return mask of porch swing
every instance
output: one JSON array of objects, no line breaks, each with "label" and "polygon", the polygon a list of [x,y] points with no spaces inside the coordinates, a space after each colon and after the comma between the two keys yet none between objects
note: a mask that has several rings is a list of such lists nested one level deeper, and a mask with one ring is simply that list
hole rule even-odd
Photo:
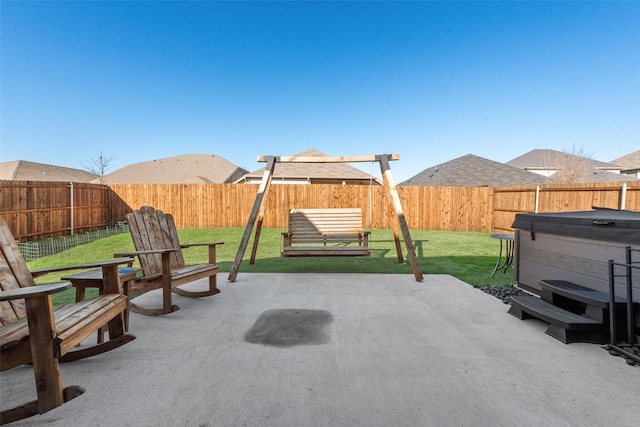
[{"label": "porch swing", "polygon": [[[281,257],[362,256],[370,256],[369,242],[370,232],[364,232],[361,208],[313,208],[297,209],[289,209],[288,216],[288,230],[282,233],[283,241]],[[282,184],[282,203],[283,217],[285,208],[284,197],[284,188]],[[372,176],[369,183],[370,201],[371,197]],[[284,183],[284,163],[282,169]]]},{"label": "porch swing", "polygon": [[[370,256],[369,238],[370,232],[363,229],[362,212],[360,208],[332,208],[330,209],[291,209],[289,213],[288,231],[283,236],[282,257],[339,256]],[[251,253],[250,264],[254,264],[263,222],[265,205],[264,201],[270,187],[276,163],[329,163],[376,162],[380,164],[384,186],[390,199],[390,208],[395,214],[397,222],[392,228],[398,260],[401,264],[403,260],[399,230],[402,234],[403,239],[416,281],[422,281],[423,277],[397,191],[393,182],[388,161],[400,159],[398,154],[386,155],[345,157],[289,156],[285,157],[259,156],[257,161],[267,163],[260,186],[234,261],[229,272],[228,281],[235,281],[252,233],[255,226],[255,234]]]}]

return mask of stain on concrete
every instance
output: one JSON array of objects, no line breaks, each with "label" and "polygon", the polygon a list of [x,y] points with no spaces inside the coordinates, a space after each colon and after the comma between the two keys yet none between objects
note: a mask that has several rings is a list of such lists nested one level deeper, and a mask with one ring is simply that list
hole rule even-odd
[{"label": "stain on concrete", "polygon": [[328,343],[330,339],[330,325],[333,319],[331,313],[325,310],[297,309],[274,309],[263,312],[245,335],[245,341],[251,343],[284,347],[300,345],[319,345]]}]

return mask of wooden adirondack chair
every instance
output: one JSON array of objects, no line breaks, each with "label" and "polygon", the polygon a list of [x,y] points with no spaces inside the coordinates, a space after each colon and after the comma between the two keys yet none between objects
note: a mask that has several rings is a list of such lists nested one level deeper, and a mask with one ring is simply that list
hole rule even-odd
[{"label": "wooden adirondack chair", "polygon": [[[189,244],[180,243],[172,215],[168,214],[149,206],[144,206],[139,209],[126,215],[126,218],[136,251],[116,254],[114,256],[137,256],[139,260],[143,273],[142,277],[137,278],[125,286],[125,294],[130,296],[156,289],[163,289],[163,305],[159,308],[147,308],[136,305],[134,301],[130,301],[130,310],[139,313],[149,315],[160,315],[176,311],[180,308],[172,303],[172,293],[189,297],[202,297],[214,295],[221,291],[217,288],[217,274],[219,269],[216,263],[216,246],[224,242]],[[182,249],[196,246],[209,246],[208,263],[193,265],[185,265]],[[209,278],[209,289],[205,291],[191,291],[177,287],[182,285],[205,277]]]},{"label": "wooden adirondack chair", "polygon": [[[123,314],[127,307],[127,297],[119,292],[118,265],[130,263],[131,259],[120,259],[47,269],[49,272],[74,269],[89,269],[102,268],[104,295],[81,301],[71,305],[53,307],[51,294],[71,288],[71,283],[36,286],[32,276],[4,218],[0,219],[0,367],[2,371],[26,364],[32,364],[36,384],[37,400],[0,412],[0,423],[4,424],[48,411],[82,394],[85,390],[78,386],[63,387],[58,361],[69,361],[96,355],[123,345],[136,337],[124,332]],[[93,346],[75,349],[81,342],[104,326],[108,325],[109,341]],[[47,272],[41,268],[40,274]]]}]

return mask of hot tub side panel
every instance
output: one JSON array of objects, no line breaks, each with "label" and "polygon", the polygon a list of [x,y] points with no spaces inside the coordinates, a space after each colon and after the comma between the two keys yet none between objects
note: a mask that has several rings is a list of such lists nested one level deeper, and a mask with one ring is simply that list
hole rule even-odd
[{"label": "hot tub side panel", "polygon": [[[544,279],[565,280],[600,291],[609,293],[609,273],[608,260],[612,259],[618,262],[625,262],[625,249],[628,244],[599,240],[592,240],[575,237],[536,232],[535,239],[531,239],[531,232],[523,230],[516,230],[516,252],[515,271],[516,279],[520,286],[536,293],[540,292],[539,280]],[[626,291],[623,280],[619,277],[616,281],[616,293],[623,296]],[[634,300],[640,301],[640,280],[634,280]]]}]

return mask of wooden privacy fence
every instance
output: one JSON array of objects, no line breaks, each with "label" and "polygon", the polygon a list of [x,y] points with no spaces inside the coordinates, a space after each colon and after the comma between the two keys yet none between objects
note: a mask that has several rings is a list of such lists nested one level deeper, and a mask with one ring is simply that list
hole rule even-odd
[{"label": "wooden privacy fence", "polygon": [[501,231],[511,231],[511,226],[516,213],[533,213],[580,211],[590,210],[594,207],[599,207],[640,211],[640,181],[629,183],[559,184],[538,186],[499,187],[493,188],[492,230]]},{"label": "wooden privacy fence", "polygon": [[[178,228],[245,227],[258,190],[258,185],[248,184],[207,184],[189,185],[168,184],[164,185],[110,185],[115,199],[112,204],[112,217],[119,218],[132,209],[147,204],[173,214]],[[361,207],[363,214],[364,228],[387,229],[392,227],[395,216],[383,186],[314,184],[308,185],[283,185],[274,183],[267,196],[263,226],[267,228],[286,228],[288,210],[294,208],[320,208]],[[491,226],[492,189],[487,187],[462,188],[458,187],[397,187],[409,228],[460,231],[489,231]]]},{"label": "wooden privacy fence", "polygon": [[57,236],[91,231],[115,224],[110,215],[110,190],[106,185],[80,183],[38,181],[0,181],[0,213],[6,220],[17,241],[28,241]]},{"label": "wooden privacy fence", "polygon": [[[149,205],[173,214],[178,228],[212,228],[245,227],[258,190],[258,185],[248,184],[116,184],[110,185],[24,181],[0,181],[0,213],[7,221],[16,238],[24,241],[89,231],[114,225],[125,218],[125,214],[144,205]],[[509,232],[516,213],[528,212],[550,212],[588,210],[595,206],[640,211],[640,182],[624,183],[496,187],[433,187],[397,186],[407,224],[412,229],[423,229],[453,231]],[[321,208],[358,207],[362,209],[364,228],[392,228],[395,217],[390,208],[383,186],[313,184],[309,185],[282,185],[274,182],[266,201],[264,228],[286,228],[288,210],[292,208]]]}]

